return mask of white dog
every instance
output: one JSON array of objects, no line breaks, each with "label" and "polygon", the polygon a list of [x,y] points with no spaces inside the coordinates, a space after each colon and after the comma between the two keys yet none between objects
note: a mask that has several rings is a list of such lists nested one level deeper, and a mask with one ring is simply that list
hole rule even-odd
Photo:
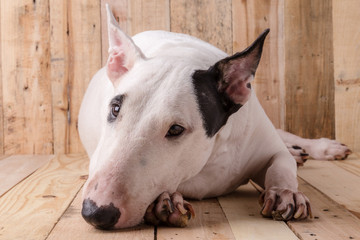
[{"label": "white dog", "polygon": [[327,139],[308,140],[280,131],[283,141],[260,105],[250,85],[259,62],[264,41],[269,30],[264,31],[253,44],[242,52],[229,56],[212,45],[190,36],[162,31],[143,32],[131,38],[121,31],[108,6],[109,61],[93,78],[84,97],[79,116],[79,134],[90,159],[89,177],[84,187],[82,216],[91,224],[102,229],[130,227],[139,224],[145,216],[146,221],[153,224],[165,223],[174,226],[185,226],[193,214],[192,206],[182,199],[182,195],[189,198],[200,199],[219,196],[230,192],[251,179],[265,189],[262,195],[263,206],[261,214],[283,220],[308,218],[310,211],[309,199],[297,190],[296,163],[289,149],[300,163],[308,156],[303,153],[303,149],[316,158],[345,158],[350,152],[347,147]]}]

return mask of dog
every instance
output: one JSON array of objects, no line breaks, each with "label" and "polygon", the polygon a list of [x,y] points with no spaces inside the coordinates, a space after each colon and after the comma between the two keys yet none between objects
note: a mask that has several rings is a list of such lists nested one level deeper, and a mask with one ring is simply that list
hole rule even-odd
[{"label": "dog", "polygon": [[79,115],[78,127],[81,140],[90,158],[89,177],[83,188],[82,216],[89,223],[100,229],[114,229],[132,227],[143,221],[154,225],[163,224],[180,227],[186,226],[194,214],[191,204],[182,198],[200,199],[220,196],[233,191],[239,186],[252,180],[264,189],[261,198],[262,206],[261,215],[279,220],[304,219],[312,215],[309,199],[297,189],[297,163],[302,164],[308,155],[324,159],[346,158],[351,152],[346,146],[330,139],[304,139],[275,128],[263,110],[251,86],[261,55],[264,41],[270,29],[265,30],[250,46],[243,51],[230,56],[208,43],[187,35],[162,31],[150,31],[141,33],[131,38],[120,29],[107,5],[109,46],[109,56],[106,66],[98,71],[92,79],[84,96]]}]

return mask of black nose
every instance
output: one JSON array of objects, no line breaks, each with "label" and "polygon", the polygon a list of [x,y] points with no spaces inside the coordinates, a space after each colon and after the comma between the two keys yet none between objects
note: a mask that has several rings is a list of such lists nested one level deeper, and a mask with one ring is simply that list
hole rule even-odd
[{"label": "black nose", "polygon": [[82,215],[85,220],[90,224],[98,228],[105,229],[109,229],[113,227],[117,222],[121,214],[118,208],[117,208],[112,204],[114,203],[110,203],[110,205],[103,205],[99,207],[98,207],[96,203],[88,198],[83,201],[82,211]]}]

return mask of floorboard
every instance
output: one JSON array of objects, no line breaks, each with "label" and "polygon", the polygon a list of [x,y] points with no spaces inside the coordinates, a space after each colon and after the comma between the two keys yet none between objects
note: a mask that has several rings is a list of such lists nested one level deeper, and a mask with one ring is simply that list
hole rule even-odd
[{"label": "floorboard", "polygon": [[288,240],[295,239],[309,240],[322,239],[360,239],[360,160],[360,154],[355,153],[346,161],[309,161],[298,170],[299,182],[299,190],[305,193],[311,201],[314,218],[303,221],[290,221],[286,223],[264,218],[260,215],[260,207],[258,203],[258,192],[250,185],[243,186],[231,194],[215,199],[209,199],[201,201],[191,201],[197,215],[186,228],[172,228],[163,226],[155,228],[144,224],[130,229],[111,231],[98,230],[86,223],[81,216],[81,188],[86,179],[88,170],[88,159],[83,155],[29,156],[20,156],[0,157],[0,239],[46,239],[50,240],[59,239],[109,240],[116,239],[227,239],[284,239]]},{"label": "floorboard", "polygon": [[335,163],[335,161],[321,161],[309,160],[303,167],[298,170],[298,176],[334,201],[343,206],[360,218],[360,176],[353,172],[360,169],[348,171],[345,166],[351,166],[352,170],[357,167],[350,162],[354,161],[359,161],[359,159],[355,160],[350,160],[352,159]]},{"label": "floorboard", "polygon": [[88,240],[104,240],[127,239],[132,239],[136,240],[139,239],[154,239],[154,228],[150,226],[143,225],[131,229],[114,231],[106,231],[97,229],[91,226],[84,221],[81,215],[81,205],[82,207],[81,190],[79,193],[66,211],[49,236],[46,240],[61,240],[65,239]]},{"label": "floorboard", "polygon": [[0,239],[45,239],[52,229],[55,224],[65,211],[86,179],[82,176],[87,175],[88,161],[86,156],[67,156],[63,155],[52,158],[47,164],[40,168],[26,179],[15,186],[0,198]]},{"label": "floorboard", "polygon": [[251,240],[266,239],[289,240],[298,239],[295,234],[291,231],[285,223],[281,221],[276,221],[267,218],[263,218],[260,213],[261,208],[258,202],[259,193],[249,184],[245,186],[242,186],[235,192],[226,196],[218,198],[231,227],[236,239],[247,239]]},{"label": "floorboard", "polygon": [[47,163],[54,156],[50,155],[37,156],[29,155],[17,155],[15,156],[11,156],[1,160],[0,163],[1,174],[0,175],[0,196],[1,196],[21,181],[27,177],[35,171],[40,167]]},{"label": "floorboard", "polygon": [[343,207],[315,189],[303,180],[299,178],[299,190],[305,193],[310,200],[314,218],[303,221],[292,221],[287,223],[293,231],[304,240],[312,240],[319,239],[329,240],[352,239],[360,239],[360,220]]},{"label": "floorboard", "polygon": [[208,239],[221,240],[219,239],[228,240],[232,240],[236,239],[233,234],[232,230],[226,217],[217,199],[208,199],[200,201],[190,201],[195,211],[196,217],[191,221],[189,223],[188,227],[184,228],[179,228],[159,227],[157,231],[157,239],[160,240],[170,239],[174,240],[193,239]]}]

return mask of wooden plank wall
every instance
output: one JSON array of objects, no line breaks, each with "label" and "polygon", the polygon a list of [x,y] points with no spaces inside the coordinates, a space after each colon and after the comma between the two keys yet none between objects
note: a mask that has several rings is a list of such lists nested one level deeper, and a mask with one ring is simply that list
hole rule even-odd
[{"label": "wooden plank wall", "polygon": [[358,11],[360,8],[360,1],[354,0],[347,0],[345,5],[342,0],[333,0],[333,6],[332,10],[333,18],[334,73],[335,89],[335,120],[336,138],[344,141],[356,151],[360,152],[360,28],[355,26],[360,20],[360,16]]},{"label": "wooden plank wall", "polygon": [[306,137],[335,137],[347,144],[355,151],[360,151],[360,69],[359,65],[360,47],[360,32],[355,23],[359,21],[360,17],[356,10],[360,7],[357,0],[348,0],[346,5],[340,0],[262,0],[258,1],[222,0],[83,0],[75,1],[35,0],[11,1],[1,0],[0,9],[0,54],[1,58],[0,79],[0,153],[9,154],[35,154],[70,153],[83,151],[77,132],[77,116],[82,97],[93,74],[106,63],[108,47],[106,29],[105,3],[110,3],[120,25],[130,36],[145,30],[160,29],[191,34],[215,45],[230,54],[245,48],[266,28],[271,27],[270,37],[266,40],[263,57],[255,81],[256,92],[267,113],[276,126]]}]

